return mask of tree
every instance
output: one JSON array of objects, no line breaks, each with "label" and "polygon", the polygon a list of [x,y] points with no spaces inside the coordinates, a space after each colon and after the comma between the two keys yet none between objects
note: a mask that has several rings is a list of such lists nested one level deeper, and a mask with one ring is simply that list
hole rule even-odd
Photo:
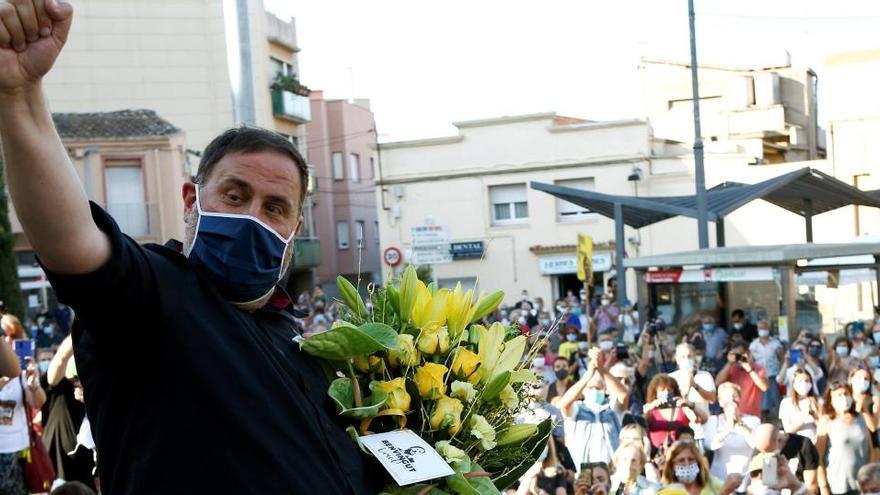
[{"label": "tree", "polygon": [[14,236],[9,218],[8,198],[6,192],[4,159],[2,145],[0,145],[0,300],[4,301],[9,312],[23,319],[25,315],[25,308],[18,278],[17,269],[18,265],[14,250]]}]

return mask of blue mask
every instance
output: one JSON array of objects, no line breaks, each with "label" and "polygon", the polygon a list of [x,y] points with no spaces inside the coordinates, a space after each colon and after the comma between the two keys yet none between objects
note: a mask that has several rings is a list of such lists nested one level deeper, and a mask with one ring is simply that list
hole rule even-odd
[{"label": "blue mask", "polygon": [[872,368],[876,368],[880,367],[880,356],[874,355],[873,355],[869,357],[869,364]]},{"label": "blue mask", "polygon": [[43,360],[38,362],[39,369],[42,374],[46,374],[48,370],[50,364],[50,360]]},{"label": "blue mask", "polygon": [[200,204],[198,185],[196,191],[196,203],[199,215],[195,237],[187,255],[189,259],[209,280],[226,301],[237,303],[247,303],[255,301],[270,293],[283,275],[282,266],[288,247],[295,232],[286,239],[257,218],[248,215],[208,212],[202,211]]},{"label": "blue mask", "polygon": [[705,323],[701,325],[703,329],[704,330],[708,332],[711,332],[715,330],[715,325],[710,323]]}]

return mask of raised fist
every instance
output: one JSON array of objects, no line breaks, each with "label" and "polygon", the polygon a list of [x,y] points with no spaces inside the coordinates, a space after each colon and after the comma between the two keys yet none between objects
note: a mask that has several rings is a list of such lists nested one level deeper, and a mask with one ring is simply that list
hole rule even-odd
[{"label": "raised fist", "polygon": [[67,39],[73,16],[73,10],[70,4],[55,0],[0,0],[0,93],[13,94],[27,90],[35,86],[52,67]]}]

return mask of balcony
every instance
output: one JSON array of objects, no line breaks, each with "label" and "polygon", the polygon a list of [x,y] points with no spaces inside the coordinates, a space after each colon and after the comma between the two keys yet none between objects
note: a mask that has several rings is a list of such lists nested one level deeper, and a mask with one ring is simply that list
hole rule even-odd
[{"label": "balcony", "polygon": [[297,238],[295,242],[294,265],[294,270],[305,270],[314,268],[321,264],[322,258],[319,239],[311,237],[304,237],[302,238]]},{"label": "balcony", "polygon": [[272,107],[274,116],[300,124],[311,122],[310,105],[309,97],[300,95],[284,89],[272,89]]},{"label": "balcony", "polygon": [[729,134],[738,138],[761,138],[769,136],[776,136],[787,135],[785,109],[783,105],[771,105],[773,106],[754,107],[730,112],[728,122]]},{"label": "balcony", "polygon": [[122,232],[137,240],[157,240],[160,234],[158,205],[154,203],[132,202],[134,203],[110,203],[105,205],[105,209],[116,221]]}]

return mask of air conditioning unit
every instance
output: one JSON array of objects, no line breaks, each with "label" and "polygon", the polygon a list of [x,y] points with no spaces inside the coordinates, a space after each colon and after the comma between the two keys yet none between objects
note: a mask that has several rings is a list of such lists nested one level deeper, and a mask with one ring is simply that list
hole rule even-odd
[{"label": "air conditioning unit", "polygon": [[404,189],[402,185],[395,185],[391,187],[391,192],[393,196],[399,199],[403,198],[404,194]]},{"label": "air conditioning unit", "polygon": [[394,219],[400,219],[402,216],[401,206],[399,205],[391,205],[390,209],[391,217]]}]

